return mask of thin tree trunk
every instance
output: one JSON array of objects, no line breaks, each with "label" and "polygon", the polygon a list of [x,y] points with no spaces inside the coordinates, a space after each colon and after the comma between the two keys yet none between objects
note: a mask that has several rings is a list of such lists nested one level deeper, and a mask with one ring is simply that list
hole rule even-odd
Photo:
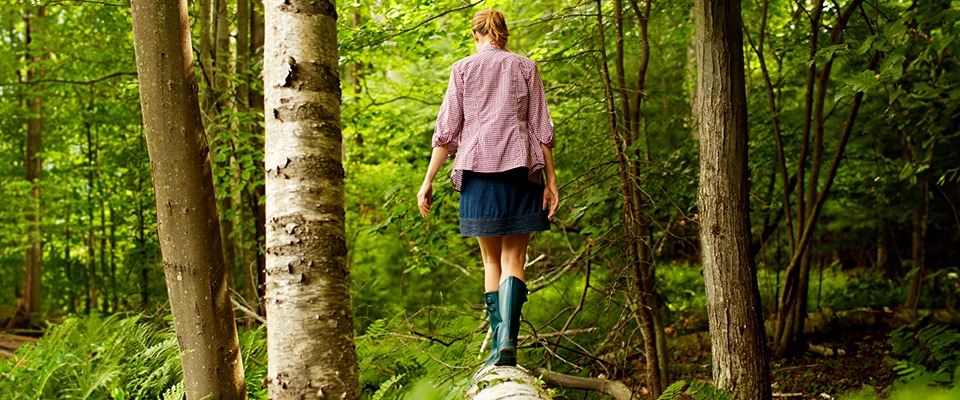
[{"label": "thin tree trunk", "polygon": [[758,44],[755,49],[765,86],[771,114],[772,127],[777,147],[780,177],[783,188],[783,211],[785,215],[787,228],[789,235],[791,250],[794,246],[795,238],[793,219],[790,202],[790,197],[793,186],[789,177],[780,124],[778,100],[775,90],[766,62],[766,56],[764,52],[764,46],[766,41],[767,15],[769,7],[769,0],[764,0],[761,10],[760,30],[758,40]]},{"label": "thin tree trunk", "polygon": [[215,58],[216,28],[216,6],[217,0],[196,0],[199,2],[200,40],[200,47],[198,53],[198,62],[200,66],[202,95],[201,93],[201,104],[203,108],[204,116],[204,126],[208,125],[207,119],[211,118],[211,106],[213,97],[213,67]]},{"label": "thin tree trunk", "polygon": [[[803,140],[797,175],[797,209],[798,215],[797,236],[808,238],[798,240],[792,248],[793,252],[784,282],[782,295],[779,304],[774,339],[775,357],[782,357],[793,345],[803,330],[808,295],[812,232],[806,230],[816,228],[816,220],[811,218],[819,215],[820,202],[826,196],[825,192],[817,192],[823,153],[824,112],[826,93],[832,68],[833,58],[827,59],[819,76],[816,74],[815,51],[810,54],[811,65],[808,77]],[[853,0],[839,16],[829,39],[830,45],[842,42],[842,34],[850,18],[863,0]],[[813,158],[811,164],[809,188],[804,187],[806,158],[809,152],[809,134],[812,123],[814,131]],[[822,6],[822,0],[816,3],[811,23],[814,40],[818,36]],[[856,116],[859,104],[848,112],[847,127],[852,129],[853,122],[850,118]],[[843,145],[838,148],[838,154],[842,154],[846,141],[842,140]],[[830,188],[832,181],[827,181],[823,188]],[[816,39],[812,44],[816,48]]]},{"label": "thin tree trunk", "polygon": [[[265,186],[259,186],[254,190],[248,191],[247,202],[255,218],[257,249],[256,284],[257,297],[260,303],[261,309],[263,309],[264,295],[264,290],[266,282],[266,266],[265,253],[259,249],[265,249],[265,231],[266,227],[265,206],[261,200],[265,197]],[[252,1],[251,14],[250,46],[251,54],[264,55],[265,25],[262,9],[264,3],[259,1]],[[262,91],[250,90],[248,98],[250,109],[264,112],[264,97]],[[264,143],[262,138],[254,143],[255,150],[262,153],[264,149]]]},{"label": "thin tree trunk", "polygon": [[87,143],[87,167],[88,189],[86,206],[88,215],[87,244],[88,249],[87,256],[87,281],[86,279],[87,297],[85,307],[85,312],[89,314],[98,306],[98,296],[96,260],[95,210],[94,209],[93,189],[96,185],[95,176],[96,157],[93,140],[92,128],[88,121],[84,121]]},{"label": "thin tree trunk", "polygon": [[921,179],[920,190],[923,197],[923,204],[920,209],[913,211],[911,241],[912,275],[905,303],[906,308],[914,311],[918,309],[922,294],[923,282],[925,278],[926,254],[926,244],[927,228],[930,210],[929,201],[929,177],[926,171]]},{"label": "thin tree trunk", "polygon": [[[216,120],[226,111],[234,109],[231,99],[230,81],[228,77],[231,65],[230,36],[230,26],[226,0],[217,0],[216,49],[215,76],[213,92],[215,96],[216,112],[213,116]],[[223,196],[218,199],[218,208],[220,220],[221,241],[223,246],[226,278],[232,285],[237,263],[236,240],[234,230],[233,215],[236,213],[232,198],[229,194],[234,186],[231,175],[224,175],[226,182],[216,182],[220,188],[226,186],[228,192],[219,194]],[[215,158],[217,152],[228,152],[232,147],[232,138],[228,136],[232,125],[223,120],[219,122],[208,126],[215,126],[214,130],[208,130],[208,143],[211,143],[211,157]],[[225,161],[217,164],[218,168],[231,168],[233,154],[228,154]],[[214,141],[210,140],[209,136],[218,136],[216,143],[220,144],[218,149],[212,148]]]},{"label": "thin tree trunk", "polygon": [[772,399],[770,381],[756,272],[751,253],[747,153],[748,134],[744,71],[741,9],[740,0],[697,0],[695,4],[697,35],[698,73],[698,102],[701,171],[698,200],[701,217],[701,242],[712,351],[713,378],[716,386],[731,391],[737,399]]},{"label": "thin tree trunk", "polygon": [[102,283],[103,291],[103,300],[101,307],[104,314],[110,314],[110,304],[111,294],[109,289],[108,282],[110,275],[108,265],[106,261],[107,249],[107,229],[105,205],[104,199],[105,195],[102,189],[102,183],[98,182],[97,188],[99,197],[100,225],[100,255],[100,266],[101,274],[107,279]]},{"label": "thin tree trunk", "polygon": [[[32,91],[28,92],[28,104],[29,116],[27,121],[25,163],[27,180],[31,185],[31,206],[26,216],[28,227],[26,260],[25,267],[23,299],[23,311],[27,316],[28,320],[41,311],[41,299],[42,233],[41,228],[42,214],[41,191],[41,181],[42,161],[40,155],[42,151],[42,109],[43,97],[37,93],[40,88],[31,82],[44,75],[32,66],[27,70],[27,81],[32,87]],[[26,21],[27,29],[26,46],[29,53],[40,20],[44,17],[45,8],[41,6],[36,8],[36,13],[27,12]],[[31,60],[33,66],[43,56],[38,54],[27,55],[27,59]]]},{"label": "thin tree trunk", "polygon": [[[147,261],[146,246],[145,211],[145,207],[143,197],[143,192],[144,188],[142,176],[138,170],[137,183],[136,208],[137,225],[136,226],[138,249],[140,268],[140,301],[141,311],[147,311],[149,307],[149,295],[150,271],[153,264]],[[141,145],[143,139],[141,134]]]},{"label": "thin tree trunk", "polygon": [[[843,132],[823,187],[820,192],[807,219],[802,226],[802,234],[798,239],[798,249],[807,246],[812,237],[812,232],[827,195],[835,177],[863,97],[863,91],[855,95],[846,119]],[[790,325],[789,321],[795,321],[784,309],[799,300],[798,286],[788,285],[788,281],[798,281],[800,272],[798,266],[803,253],[793,253],[784,282],[784,291],[781,297],[780,310],[778,314],[778,322],[782,318],[786,320],[783,326]],[[785,329],[776,331],[783,336],[775,336],[774,357],[779,358],[784,356],[792,344],[791,327],[787,326]],[[875,65],[875,61],[871,61],[871,68]]]},{"label": "thin tree trunk", "polygon": [[[256,225],[255,206],[251,208],[246,201],[250,191],[246,185],[243,190],[232,200],[236,213],[235,229],[239,229],[237,250],[239,262],[239,266],[236,271],[238,276],[234,281],[237,291],[256,313],[261,313],[256,289],[258,284],[256,277],[257,253],[259,246],[256,228],[251,237],[249,229],[250,224]],[[246,114],[251,112],[249,104],[251,93],[248,81],[255,78],[250,71],[252,50],[251,45],[252,16],[251,11],[251,0],[237,0],[236,72],[240,80],[234,92],[233,101],[238,113]],[[247,137],[260,138],[252,133],[259,129],[259,125],[253,123],[243,124],[239,127],[240,132],[245,134],[240,137]],[[238,167],[234,176],[235,180],[239,182],[242,165]]]},{"label": "thin tree trunk", "polygon": [[66,276],[68,282],[68,286],[66,289],[68,293],[68,306],[67,308],[69,313],[76,313],[76,289],[74,273],[72,266],[71,254],[72,236],[71,232],[72,206],[71,201],[72,197],[72,193],[67,195],[71,198],[63,199],[67,206],[66,212],[65,233],[64,260],[65,260]]},{"label": "thin tree trunk", "polygon": [[224,264],[209,156],[197,99],[186,1],[134,0],[131,4],[142,113],[148,149],[152,166],[157,209],[158,235],[169,297],[181,354],[187,399],[246,399],[246,393],[241,358],[231,304],[224,275]]},{"label": "thin tree trunk", "polygon": [[[635,180],[635,171],[626,153],[633,139],[628,130],[626,135],[618,123],[614,96],[614,92],[620,93],[625,108],[629,111],[629,102],[623,77],[622,55],[617,55],[616,66],[618,71],[617,88],[613,86],[607,65],[608,61],[606,53],[602,3],[598,0],[596,4],[599,36],[600,42],[601,68],[605,91],[609,124],[618,162],[618,170],[624,204],[624,224],[627,235],[627,246],[630,258],[629,267],[634,274],[636,292],[634,294],[636,301],[635,311],[644,345],[646,381],[653,397],[658,397],[665,386],[657,344],[657,326],[652,309],[657,306],[653,302],[653,276],[648,276],[648,272],[652,270],[649,248],[644,249],[649,243],[645,237],[646,228],[636,191],[633,187]],[[615,4],[615,23],[621,23],[622,3],[618,0]],[[622,38],[618,38],[618,53],[622,53]],[[632,113],[624,112],[623,116],[627,117]]]},{"label": "thin tree trunk", "polygon": [[110,253],[110,262],[109,260],[110,269],[111,291],[113,292],[112,303],[112,309],[115,313],[119,310],[120,300],[120,296],[117,279],[116,256],[116,212],[111,203],[109,207],[110,219],[109,239]]},{"label": "thin tree trunk", "polygon": [[[804,101],[803,125],[801,139],[801,149],[797,164],[797,217],[798,223],[796,237],[802,236],[808,208],[806,196],[805,179],[805,169],[809,152],[811,125],[814,106],[815,86],[817,75],[817,65],[815,61],[817,52],[823,6],[823,0],[815,0],[810,18],[810,32],[811,32],[808,73]],[[775,348],[787,349],[792,345],[797,329],[798,318],[802,318],[797,311],[799,306],[801,286],[803,263],[791,263],[788,268],[784,283],[783,297],[781,297],[777,315],[777,322],[774,337]],[[791,247],[792,256],[802,260],[801,256],[807,245]],[[777,351],[777,357],[781,357],[781,352]]]},{"label": "thin tree trunk", "polygon": [[264,63],[264,84],[267,107],[265,149],[267,224],[267,266],[266,299],[269,361],[266,381],[269,397],[276,399],[330,399],[353,400],[360,398],[357,358],[353,342],[353,325],[345,244],[344,175],[342,163],[342,133],[340,127],[340,87],[338,61],[336,4],[332,1],[270,0],[264,3],[266,27]]}]

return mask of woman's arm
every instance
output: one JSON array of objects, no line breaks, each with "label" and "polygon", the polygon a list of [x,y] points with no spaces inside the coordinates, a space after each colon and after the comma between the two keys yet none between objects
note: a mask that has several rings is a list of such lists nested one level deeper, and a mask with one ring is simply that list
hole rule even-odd
[{"label": "woman's arm", "polygon": [[447,158],[448,151],[446,146],[433,147],[430,161],[426,175],[417,196],[418,202],[418,206],[422,216],[425,217],[429,214],[432,201],[432,182],[439,171],[443,163]]},{"label": "woman's arm", "polygon": [[559,206],[559,197],[556,180],[556,173],[555,173],[552,149],[545,144],[541,143],[541,147],[543,151],[545,168],[544,167],[545,177],[545,184],[543,198],[542,210],[547,210],[549,205],[549,210],[548,219],[552,219]]}]

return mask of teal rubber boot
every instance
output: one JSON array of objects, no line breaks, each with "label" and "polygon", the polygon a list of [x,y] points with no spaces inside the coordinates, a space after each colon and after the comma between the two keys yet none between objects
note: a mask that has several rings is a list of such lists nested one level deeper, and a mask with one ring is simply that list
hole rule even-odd
[{"label": "teal rubber boot", "polygon": [[498,334],[502,319],[499,308],[499,293],[495,291],[493,292],[484,292],[484,299],[488,316],[491,334],[490,349],[489,357],[483,363],[487,365],[496,363],[499,358],[499,347]]},{"label": "teal rubber boot", "polygon": [[514,276],[510,276],[499,286],[499,305],[502,322],[499,327],[498,344],[499,356],[494,364],[498,366],[517,366],[517,339],[519,331],[521,309],[527,298],[527,288],[526,283]]}]

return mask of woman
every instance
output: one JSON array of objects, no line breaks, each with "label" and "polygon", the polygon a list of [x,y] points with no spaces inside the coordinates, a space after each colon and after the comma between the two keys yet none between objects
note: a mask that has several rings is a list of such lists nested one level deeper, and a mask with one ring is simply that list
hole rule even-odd
[{"label": "woman", "polygon": [[460,229],[463,236],[477,237],[483,259],[485,288],[484,300],[494,338],[487,364],[516,366],[516,349],[520,312],[527,295],[523,266],[530,233],[549,229],[549,223],[558,208],[559,199],[553,162],[552,149],[554,145],[553,125],[547,109],[543,85],[536,63],[529,59],[507,51],[505,47],[509,33],[502,13],[489,9],[476,12],[472,22],[472,34],[478,53],[454,63],[445,97],[440,109],[432,142],[434,147],[427,173],[418,195],[418,207],[425,218],[430,211],[433,180],[446,159],[456,153],[451,179],[456,190],[460,191]]}]

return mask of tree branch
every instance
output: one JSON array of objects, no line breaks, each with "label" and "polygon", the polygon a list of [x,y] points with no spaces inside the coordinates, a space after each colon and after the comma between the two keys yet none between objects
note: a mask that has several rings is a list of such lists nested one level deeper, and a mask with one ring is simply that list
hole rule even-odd
[{"label": "tree branch", "polygon": [[69,5],[69,3],[86,3],[99,5],[103,6],[124,7],[130,7],[129,3],[115,3],[87,0],[52,0],[45,3],[44,6],[55,5]]},{"label": "tree branch", "polygon": [[240,311],[244,314],[253,319],[261,323],[262,324],[266,324],[267,320],[255,312],[241,304],[231,295],[231,302],[233,305],[234,309]]},{"label": "tree branch", "polygon": [[594,391],[611,396],[616,400],[629,400],[634,398],[632,392],[625,384],[618,380],[612,380],[604,378],[586,378],[567,375],[541,368],[535,370],[547,384],[564,388],[568,388]]},{"label": "tree branch", "polygon": [[0,82],[0,87],[20,85],[30,85],[42,83],[58,83],[63,84],[86,85],[91,85],[113,78],[121,76],[137,76],[137,72],[117,72],[98,78],[86,81],[62,79],[60,78],[42,79],[20,82]]}]

